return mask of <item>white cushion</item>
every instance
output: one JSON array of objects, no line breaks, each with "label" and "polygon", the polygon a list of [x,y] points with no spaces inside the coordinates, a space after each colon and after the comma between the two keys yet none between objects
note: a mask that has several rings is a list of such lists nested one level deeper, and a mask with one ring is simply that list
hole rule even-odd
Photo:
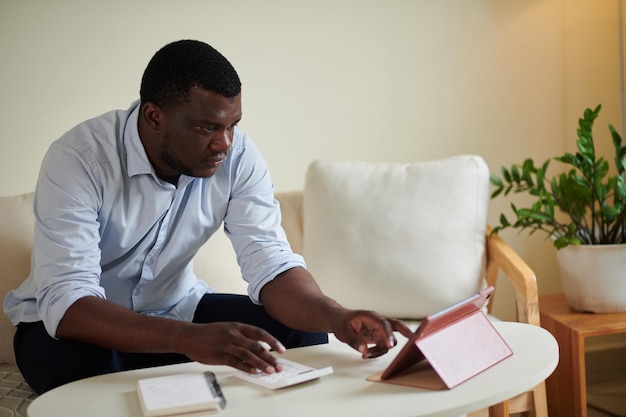
[{"label": "white cushion", "polygon": [[211,236],[211,237],[198,251],[194,259],[194,271],[197,277],[205,281],[218,293],[241,294],[247,294],[247,282],[241,277],[241,272],[236,259],[236,255],[231,243],[224,231],[222,227]]},{"label": "white cushion", "polygon": [[[3,300],[7,292],[18,287],[28,275],[30,270],[30,258],[34,237],[33,192],[23,195],[7,197],[0,197],[0,304]],[[0,363],[15,363],[13,348],[13,337],[15,329],[4,314],[0,311]]]},{"label": "white cushion", "polygon": [[386,315],[401,318],[421,318],[472,294],[484,286],[486,220],[489,197],[489,170],[482,157],[467,155],[433,161],[402,164],[319,160],[310,165],[306,176],[303,205],[303,251],[309,270],[316,278],[323,291],[347,307],[371,309]]},{"label": "white cushion", "polygon": [[300,189],[299,191],[291,191],[277,192],[275,195],[276,200],[279,202],[281,211],[281,225],[285,232],[293,252],[300,254],[302,254],[302,229],[303,225],[302,214],[302,207],[303,193]]}]

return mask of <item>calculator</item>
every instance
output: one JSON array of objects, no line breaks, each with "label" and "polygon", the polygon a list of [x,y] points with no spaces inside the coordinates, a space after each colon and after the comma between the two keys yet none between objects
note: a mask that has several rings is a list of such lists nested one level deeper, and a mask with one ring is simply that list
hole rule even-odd
[{"label": "calculator", "polygon": [[298,384],[322,377],[333,373],[333,367],[317,368],[313,368],[300,363],[295,362],[282,358],[277,358],[278,364],[282,365],[283,370],[275,373],[269,374],[259,371],[256,373],[248,373],[240,370],[235,373],[235,377],[244,381],[272,390],[279,389]]}]

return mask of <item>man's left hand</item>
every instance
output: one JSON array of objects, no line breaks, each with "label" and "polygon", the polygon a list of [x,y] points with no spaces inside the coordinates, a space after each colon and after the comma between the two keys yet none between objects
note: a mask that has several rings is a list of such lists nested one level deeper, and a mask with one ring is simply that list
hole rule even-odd
[{"label": "man's left hand", "polygon": [[399,320],[385,317],[375,312],[363,310],[347,310],[342,313],[332,331],[338,339],[346,343],[361,353],[363,359],[374,358],[382,355],[386,353],[398,343],[393,332],[397,331],[407,338],[411,336],[412,331],[406,324]]}]

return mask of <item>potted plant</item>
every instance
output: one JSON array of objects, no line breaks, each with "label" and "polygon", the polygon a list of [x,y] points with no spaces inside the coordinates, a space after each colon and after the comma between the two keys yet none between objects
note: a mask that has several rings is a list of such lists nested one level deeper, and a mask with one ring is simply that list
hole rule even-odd
[{"label": "potted plant", "polygon": [[[622,139],[613,126],[609,127],[615,151],[614,156],[615,172],[611,175],[608,161],[596,154],[592,130],[594,122],[602,108],[599,104],[594,110],[586,109],[577,129],[577,154],[566,153],[561,156],[549,159],[538,167],[530,157],[521,164],[513,164],[510,168],[502,167],[500,176],[491,174],[491,183],[494,187],[491,197],[506,196],[512,193],[524,193],[530,196],[533,202],[529,207],[518,208],[515,204],[511,204],[514,220],[510,222],[505,214],[501,214],[498,224],[491,233],[497,233],[505,229],[515,229],[533,234],[538,231],[545,233],[552,239],[557,251],[557,260],[560,268],[564,293],[570,305],[579,311],[602,312],[626,311],[626,182],[624,178],[626,167],[626,148],[622,146]],[[551,159],[562,163],[566,169],[550,177],[547,172]]]}]

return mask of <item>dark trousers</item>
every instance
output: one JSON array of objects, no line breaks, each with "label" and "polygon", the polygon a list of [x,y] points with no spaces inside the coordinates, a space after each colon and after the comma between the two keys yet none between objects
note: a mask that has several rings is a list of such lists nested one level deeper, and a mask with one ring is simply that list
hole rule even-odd
[{"label": "dark trousers", "polygon": [[[114,351],[86,343],[69,340],[56,340],[47,333],[42,322],[18,324],[14,340],[14,346],[17,364],[24,378],[35,392],[39,394],[66,383],[92,376],[108,373],[140,368],[186,362],[190,361],[186,356],[174,353],[155,354],[149,353],[131,353]],[[253,304],[247,296],[226,294],[207,294],[200,301],[195,312],[193,321],[197,323],[205,323],[229,321],[246,323],[265,329],[289,348],[328,343],[328,335],[324,333],[303,332],[286,327],[269,316],[263,307]]]}]

